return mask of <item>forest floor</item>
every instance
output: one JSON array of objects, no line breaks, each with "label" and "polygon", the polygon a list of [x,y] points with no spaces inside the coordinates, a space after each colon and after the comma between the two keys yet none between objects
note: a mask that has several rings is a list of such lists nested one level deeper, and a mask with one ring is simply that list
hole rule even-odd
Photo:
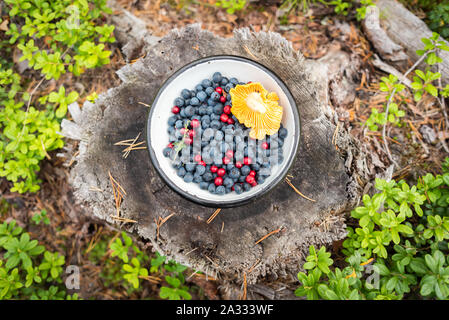
[{"label": "forest floor", "polygon": [[[389,166],[390,162],[382,145],[382,138],[379,132],[368,132],[364,123],[373,108],[381,109],[387,95],[379,90],[380,78],[388,75],[372,66],[371,59],[375,53],[354,17],[335,16],[332,9],[322,7],[314,8],[307,13],[295,12],[281,17],[278,6],[253,7],[231,15],[213,6],[211,1],[203,1],[202,5],[190,4],[183,8],[176,8],[160,1],[135,1],[119,0],[119,4],[147,23],[147,28],[153,35],[162,37],[173,28],[178,28],[194,23],[200,23],[203,28],[223,37],[230,37],[236,28],[248,27],[253,31],[271,31],[279,33],[292,43],[293,48],[300,51],[306,58],[317,59],[322,57],[333,47],[337,46],[361,62],[355,100],[350,105],[334,105],[342,125],[346,126],[363,144],[374,162],[373,175]],[[4,179],[0,180],[0,193],[5,201],[0,202],[0,220],[15,219],[21,227],[26,227],[33,237],[50,249],[65,255],[67,264],[78,265],[81,269],[81,287],[80,296],[85,299],[158,299],[160,284],[145,281],[142,290],[130,290],[119,282],[110,283],[101,275],[109,253],[107,245],[119,232],[86,217],[74,202],[68,180],[69,170],[73,162],[71,158],[76,150],[76,142],[68,141],[63,156],[60,151],[50,153],[49,158],[43,162],[40,177],[43,181],[40,191],[35,194],[19,194],[9,192],[10,184]],[[408,108],[400,126],[394,126],[389,134],[392,153],[402,154],[401,167],[393,173],[393,178],[402,178],[414,181],[425,172],[439,173],[445,153],[432,142],[432,138],[423,134],[423,127],[437,135],[442,132],[444,119],[430,97],[416,105],[411,94],[406,93],[403,98],[408,101]],[[42,93],[52,91],[61,81],[69,91],[73,88],[86,93],[100,93],[120,84],[116,71],[126,63],[117,44],[111,44],[111,63],[99,69],[91,70],[74,80],[67,76],[42,88]],[[205,279],[201,276],[194,276],[187,281],[194,299],[219,299],[218,282]],[[42,210],[46,210],[50,219],[50,224],[33,225],[31,217]],[[143,248],[151,251],[147,244],[141,243]],[[77,103],[82,104],[82,99]]]}]

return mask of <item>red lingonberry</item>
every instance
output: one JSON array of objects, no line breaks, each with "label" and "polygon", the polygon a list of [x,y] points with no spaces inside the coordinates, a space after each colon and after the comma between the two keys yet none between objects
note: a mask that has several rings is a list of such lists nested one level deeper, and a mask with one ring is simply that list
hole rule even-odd
[{"label": "red lingonberry", "polygon": [[245,181],[250,184],[254,183],[255,182],[255,178],[253,176],[249,175],[247,177],[246,175]]},{"label": "red lingonberry", "polygon": [[256,173],[254,170],[251,170],[249,174],[251,176],[255,177]]},{"label": "red lingonberry", "polygon": [[201,122],[197,119],[193,119],[191,122],[191,124],[192,128],[196,128],[200,126],[201,124]]},{"label": "red lingonberry", "polygon": [[225,105],[223,109],[223,112],[229,115],[231,112],[231,106],[229,105]]},{"label": "red lingonberry", "polygon": [[216,177],[214,181],[215,185],[218,186],[222,185],[223,181],[223,178],[219,177]]},{"label": "red lingonberry", "polygon": [[223,93],[223,89],[220,87],[218,87],[214,90],[221,95]]},{"label": "red lingonberry", "polygon": [[220,102],[223,103],[225,103],[227,100],[225,96],[221,96],[220,98]]},{"label": "red lingonberry", "polygon": [[232,159],[234,155],[234,154],[233,150],[230,149],[226,151],[225,156],[230,159]]},{"label": "red lingonberry", "polygon": [[227,122],[229,118],[227,114],[223,113],[220,117],[220,120],[223,122]]},{"label": "red lingonberry", "polygon": [[230,163],[231,160],[227,157],[225,155],[225,158],[224,156],[222,160],[223,164],[225,164],[226,165]]},{"label": "red lingonberry", "polygon": [[173,148],[174,147],[173,143],[170,143],[166,146],[169,148]]},{"label": "red lingonberry", "polygon": [[216,173],[218,169],[218,167],[214,165],[212,165],[210,169],[210,170],[212,173]]},{"label": "red lingonberry", "polygon": [[244,158],[243,160],[245,165],[250,165],[252,163],[252,159],[249,157],[244,157]]},{"label": "red lingonberry", "polygon": [[267,142],[263,142],[261,145],[262,149],[266,149],[264,150],[269,149],[269,144]]},{"label": "red lingonberry", "polygon": [[200,162],[202,159],[200,154],[198,154],[194,156],[194,161],[196,162]]},{"label": "red lingonberry", "polygon": [[178,114],[180,112],[180,108],[177,106],[173,106],[171,111],[173,112],[171,113]]},{"label": "red lingonberry", "polygon": [[201,165],[205,167],[206,165],[206,164],[202,159],[199,163],[199,165]]},{"label": "red lingonberry", "polygon": [[240,161],[236,161],[235,166],[235,167],[239,169],[243,167],[243,165]]},{"label": "red lingonberry", "polygon": [[229,123],[230,125],[235,123],[235,121],[231,118],[230,117],[227,121],[228,125]]},{"label": "red lingonberry", "polygon": [[226,174],[226,170],[223,168],[219,168],[217,171],[217,175],[220,177],[224,176]]}]

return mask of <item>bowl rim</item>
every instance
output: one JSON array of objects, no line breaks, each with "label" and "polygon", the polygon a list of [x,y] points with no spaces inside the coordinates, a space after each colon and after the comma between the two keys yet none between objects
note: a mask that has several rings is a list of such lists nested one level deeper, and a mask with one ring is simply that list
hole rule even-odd
[{"label": "bowl rim", "polygon": [[[266,194],[279,184],[285,177],[291,167],[299,149],[299,145],[301,130],[301,126],[299,113],[296,102],[286,84],[272,70],[258,62],[244,57],[233,55],[212,55],[195,60],[181,67],[174,72],[163,82],[151,104],[149,110],[145,127],[145,131],[147,146],[151,161],[157,172],[169,187],[186,199],[208,207],[220,207],[224,208],[240,206],[252,202],[261,196]],[[294,125],[296,129],[293,139],[294,146],[290,155],[284,159],[286,163],[283,168],[271,182],[255,194],[230,201],[225,202],[208,200],[185,192],[162,170],[157,159],[156,152],[152,146],[150,124],[154,110],[153,106],[157,103],[162,93],[170,83],[182,73],[194,66],[215,60],[233,60],[251,64],[268,74],[281,88],[284,92],[291,106],[293,115]]]}]

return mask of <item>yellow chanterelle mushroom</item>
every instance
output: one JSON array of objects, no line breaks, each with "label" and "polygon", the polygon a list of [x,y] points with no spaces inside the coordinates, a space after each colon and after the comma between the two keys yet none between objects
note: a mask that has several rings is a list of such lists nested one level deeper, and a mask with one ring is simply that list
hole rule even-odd
[{"label": "yellow chanterelle mushroom", "polygon": [[270,93],[259,83],[249,83],[245,85],[238,85],[230,91],[232,102],[231,112],[237,119],[247,127],[252,129],[249,134],[250,137],[254,139],[264,139],[266,135],[271,135],[275,133],[279,130],[282,118],[283,108],[278,103],[279,98],[275,92]]}]

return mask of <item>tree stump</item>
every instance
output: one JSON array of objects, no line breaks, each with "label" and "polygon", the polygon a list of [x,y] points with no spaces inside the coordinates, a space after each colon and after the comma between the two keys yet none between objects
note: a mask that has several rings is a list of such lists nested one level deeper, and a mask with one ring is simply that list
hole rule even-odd
[{"label": "tree stump", "polygon": [[[87,213],[147,239],[158,252],[209,276],[225,279],[240,279],[246,274],[248,284],[255,283],[264,275],[296,276],[311,244],[322,246],[343,238],[346,234],[343,212],[351,208],[359,198],[361,191],[360,181],[366,176],[365,158],[343,125],[335,125],[335,114],[330,107],[327,91],[329,78],[327,65],[304,59],[286,40],[276,33],[252,33],[247,29],[236,30],[232,38],[219,38],[195,25],[174,31],[155,43],[147,43],[144,47],[145,57],[117,71],[123,84],[102,94],[94,104],[86,102],[81,111],[75,106],[69,107],[74,121],[63,121],[63,133],[70,138],[81,140],[75,164],[71,171],[70,182],[74,189],[74,195]],[[261,63],[275,72],[291,90],[298,106],[302,128],[298,155],[289,171],[291,183],[312,201],[301,196],[287,183],[281,182],[270,193],[246,205],[221,210],[212,222],[206,223],[215,209],[202,206],[187,200],[170,189],[156,172],[149,158],[148,150],[132,150],[126,159],[122,156],[124,147],[115,145],[119,141],[133,139],[141,133],[137,142],[144,141],[144,129],[150,105],[162,83],[180,67],[202,57],[221,54],[242,56]],[[112,219],[117,213],[109,172],[126,193],[120,208],[120,217],[136,221],[133,223]],[[268,234],[264,241],[256,242]]]}]

